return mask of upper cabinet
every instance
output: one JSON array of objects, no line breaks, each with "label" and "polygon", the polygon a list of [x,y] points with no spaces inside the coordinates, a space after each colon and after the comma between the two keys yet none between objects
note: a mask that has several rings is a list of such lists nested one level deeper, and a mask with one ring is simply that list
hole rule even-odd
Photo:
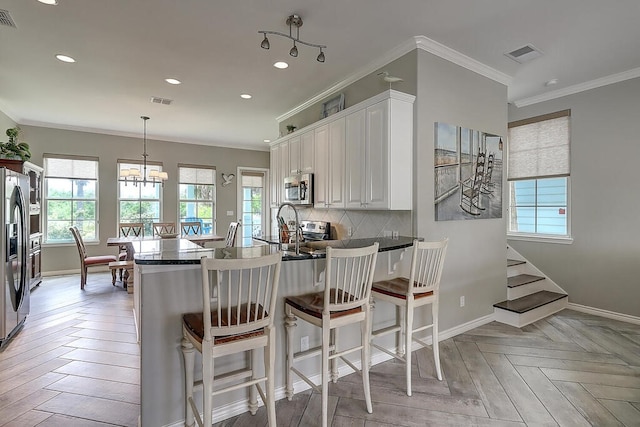
[{"label": "upper cabinet", "polygon": [[[327,208],[393,210],[412,210],[413,148],[413,110],[414,96],[395,91],[389,90],[311,125],[275,143],[272,147],[272,177],[277,181],[271,185],[281,191],[283,169],[290,174],[314,172],[315,176],[314,183],[314,208]],[[278,147],[278,161],[273,161],[274,147]],[[282,150],[286,151],[288,168],[283,167],[284,155]],[[280,170],[279,178],[274,170]]]},{"label": "upper cabinet", "polygon": [[301,132],[299,136],[294,137],[289,140],[289,158],[290,162],[289,175],[295,175],[305,173],[312,173],[314,170],[314,147],[315,133],[313,129],[303,132]]}]

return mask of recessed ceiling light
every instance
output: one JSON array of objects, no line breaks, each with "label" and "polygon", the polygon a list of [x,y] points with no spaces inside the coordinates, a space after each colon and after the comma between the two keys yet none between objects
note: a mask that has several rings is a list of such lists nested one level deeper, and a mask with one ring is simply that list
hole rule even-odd
[{"label": "recessed ceiling light", "polygon": [[264,139],[263,142],[268,143],[272,142],[271,141],[270,139]]},{"label": "recessed ceiling light", "polygon": [[275,63],[274,62],[274,67],[281,69],[285,69],[288,68],[288,64],[285,62],[280,61]]},{"label": "recessed ceiling light", "polygon": [[57,0],[37,0],[40,2],[44,4],[51,5],[56,5],[58,4]]},{"label": "recessed ceiling light", "polygon": [[244,99],[251,99],[252,97],[252,95],[248,94],[241,94],[240,97]]},{"label": "recessed ceiling light", "polygon": [[181,81],[178,80],[173,78],[168,78],[164,80],[166,81],[166,82],[173,85],[177,85],[181,84]]},{"label": "recessed ceiling light", "polygon": [[558,83],[558,79],[556,78],[550,80],[545,83],[545,86],[552,86],[557,84]]},{"label": "recessed ceiling light", "polygon": [[55,57],[59,60],[63,62],[72,63],[76,62],[75,59],[69,56],[64,55],[60,54],[57,54]]}]

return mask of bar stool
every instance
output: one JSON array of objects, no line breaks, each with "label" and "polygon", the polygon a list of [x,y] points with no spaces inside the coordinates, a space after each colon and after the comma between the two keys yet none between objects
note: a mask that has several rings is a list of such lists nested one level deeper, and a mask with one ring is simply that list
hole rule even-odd
[{"label": "bar stool", "polygon": [[[271,255],[255,258],[233,259],[219,259],[203,257],[201,261],[203,298],[203,312],[183,314],[183,328],[182,351],[185,363],[185,379],[186,383],[185,402],[186,409],[185,425],[192,426],[195,418],[199,426],[212,426],[212,396],[250,386],[249,409],[253,415],[257,410],[256,389],[260,395],[266,407],[269,426],[276,427],[275,402],[275,343],[274,312],[282,257],[279,252]],[[248,367],[229,373],[214,373],[214,359],[222,356],[251,351]],[[260,348],[264,349],[264,376],[257,377],[253,361],[256,356],[254,352]],[[194,380],[195,357],[194,348],[202,354],[202,380]],[[203,420],[200,416],[193,395],[194,389],[203,390]],[[264,392],[259,384],[263,382],[267,384]],[[214,391],[213,385],[226,385]]]},{"label": "bar stool", "polygon": [[[372,414],[372,407],[369,382],[369,361],[370,307],[369,302],[378,249],[378,242],[368,247],[353,249],[337,249],[327,246],[326,259],[325,286],[323,291],[304,295],[285,298],[285,322],[287,338],[286,395],[290,401],[294,394],[292,374],[296,374],[315,390],[321,393],[322,401],[322,426],[327,427],[329,365],[331,361],[331,380],[335,383],[338,377],[337,358],[341,359],[349,366],[362,375],[367,412]],[[294,328],[298,318],[322,329],[322,345],[309,351],[294,353]],[[338,351],[337,328],[360,322],[361,332],[361,345],[347,350]],[[316,355],[321,355],[322,381],[320,388],[307,377],[294,367],[294,362]],[[344,355],[361,350],[361,370],[359,370]]]},{"label": "bar stool", "polygon": [[[386,301],[400,307],[401,320],[395,325],[391,327],[372,332],[371,339],[393,333],[400,333],[404,341],[400,339],[399,353],[395,354],[372,342],[372,346],[404,362],[406,369],[407,395],[412,396],[411,383],[411,356],[412,340],[417,342],[424,346],[428,346],[424,341],[413,336],[417,332],[432,328],[432,348],[438,380],[442,380],[442,376],[439,357],[438,332],[438,316],[439,286],[448,242],[448,238],[437,242],[420,242],[414,239],[413,252],[409,279],[402,277],[372,283],[372,299]],[[428,305],[432,305],[432,323],[424,326],[413,329],[414,308],[422,307]]]}]

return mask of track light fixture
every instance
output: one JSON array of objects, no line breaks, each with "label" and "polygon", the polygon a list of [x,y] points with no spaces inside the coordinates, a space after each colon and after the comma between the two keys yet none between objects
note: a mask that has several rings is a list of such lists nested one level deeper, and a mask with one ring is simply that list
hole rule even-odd
[{"label": "track light fixture", "polygon": [[[316,58],[318,62],[325,63],[325,55],[323,51],[326,47],[325,45],[311,43],[300,40],[299,35],[299,29],[303,24],[302,18],[298,15],[293,14],[287,18],[286,23],[289,27],[289,35],[279,32],[262,30],[258,31],[259,34],[263,34],[264,38],[261,43],[261,48],[266,49],[270,49],[270,43],[267,37],[267,34],[273,34],[293,40],[293,46],[289,52],[290,56],[297,57],[298,53],[297,43],[317,48],[321,51]],[[292,28],[296,27],[296,34],[294,38]]]}]

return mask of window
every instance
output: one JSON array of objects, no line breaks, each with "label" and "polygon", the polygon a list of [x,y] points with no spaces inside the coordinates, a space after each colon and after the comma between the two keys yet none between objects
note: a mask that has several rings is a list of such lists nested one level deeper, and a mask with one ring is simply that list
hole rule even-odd
[{"label": "window", "polygon": [[73,237],[68,229],[72,226],[76,226],[85,241],[98,241],[98,214],[98,159],[89,157],[60,156],[44,154],[45,182],[45,201],[46,217],[44,233],[44,242],[51,243],[73,242]]},{"label": "window", "polygon": [[255,170],[242,170],[241,175],[242,209],[241,212],[241,234],[239,240],[242,246],[252,246],[252,236],[263,234],[263,226],[265,222],[265,213],[264,209],[266,172]]},{"label": "window", "polygon": [[179,184],[178,188],[179,208],[179,218],[181,222],[188,221],[199,221],[202,225],[202,234],[215,234],[215,168],[202,166],[179,166]]},{"label": "window", "polygon": [[570,183],[570,109],[559,112],[510,123],[509,128],[509,151],[508,176],[510,191],[509,219],[508,232],[512,235],[532,235],[538,237],[570,237],[569,197]]},{"label": "window", "polygon": [[[136,162],[118,160],[118,223],[140,222],[145,223],[144,236],[153,236],[152,223],[161,221],[162,203],[162,185],[158,183],[154,184],[149,182],[145,184],[139,181],[135,183],[131,180],[126,180],[120,176],[120,170],[125,169],[136,168],[140,169],[141,164]],[[151,163],[152,168],[162,172],[162,165],[157,163]],[[151,164],[147,162],[148,167]]]}]

